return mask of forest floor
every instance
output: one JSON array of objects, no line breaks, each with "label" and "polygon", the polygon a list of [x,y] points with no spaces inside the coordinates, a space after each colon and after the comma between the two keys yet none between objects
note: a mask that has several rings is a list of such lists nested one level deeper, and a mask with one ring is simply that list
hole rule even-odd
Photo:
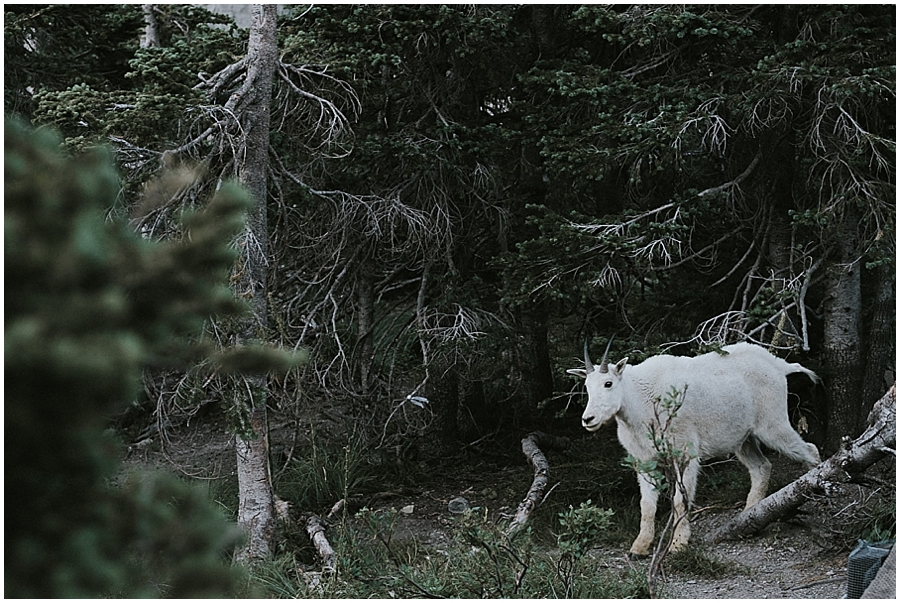
[{"label": "forest floor", "polygon": [[[868,518],[880,507],[895,506],[895,463],[890,458],[869,469],[873,481],[867,485],[837,484],[829,496],[807,502],[794,518],[768,526],[759,536],[702,548],[708,556],[724,563],[715,578],[670,570],[659,588],[664,598],[711,599],[819,599],[842,598],[846,593],[847,557]],[[495,454],[487,453],[433,467],[412,482],[398,487],[383,482],[382,487],[391,492],[378,497],[372,507],[403,509],[396,524],[394,540],[409,539],[424,547],[439,547],[452,540],[454,519],[447,506],[451,499],[464,496],[472,507],[488,508],[494,517],[511,517],[531,484],[532,469],[512,440],[509,449]],[[163,438],[156,432],[129,445],[127,466],[171,470],[196,479],[230,480],[234,474],[234,445],[222,419],[207,418],[167,429]],[[580,459],[596,445],[595,436],[583,434],[568,453],[547,452],[551,468],[551,485],[558,481],[561,486],[546,499],[561,498],[563,502],[538,508],[534,515],[535,530],[566,505],[592,496],[582,491],[591,478]],[[741,510],[739,485],[725,483],[714,466],[702,474],[693,523],[693,538],[698,540],[736,515]],[[611,569],[646,571],[648,560],[629,561],[625,556],[630,540],[613,545],[602,544],[589,552]],[[772,483],[777,489],[803,473],[799,466],[770,454],[774,467]],[[286,425],[273,427],[273,440],[298,443],[297,430]],[[622,489],[630,488],[633,474],[626,481],[618,471]],[[723,499],[718,490],[736,490]]]}]

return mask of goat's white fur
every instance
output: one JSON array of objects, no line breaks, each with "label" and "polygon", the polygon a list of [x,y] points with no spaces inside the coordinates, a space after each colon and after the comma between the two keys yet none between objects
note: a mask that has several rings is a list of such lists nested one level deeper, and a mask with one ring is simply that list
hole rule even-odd
[{"label": "goat's white fur", "polygon": [[[815,466],[820,462],[817,447],[804,441],[790,426],[787,410],[787,374],[801,372],[818,382],[816,374],[797,363],[789,363],[752,344],[740,343],[723,347],[724,354],[713,352],[692,358],[663,355],[652,357],[637,366],[627,365],[627,357],[611,367],[604,358],[602,365],[592,365],[586,355],[586,369],[570,369],[569,373],[585,377],[589,401],[582,417],[583,427],[593,432],[613,418],[617,420],[619,441],[630,455],[641,461],[651,460],[656,452],[648,436],[650,424],[654,421],[653,401],[667,394],[673,386],[681,391],[687,386],[683,402],[666,435],[678,447],[687,449],[694,457],[683,471],[682,479],[689,509],[694,497],[701,460],[733,454],[749,469],[751,485],[746,504],[747,509],[765,497],[772,466],[758,447],[760,442],[793,460]],[[631,547],[631,554],[639,556],[648,556],[653,539],[658,493],[645,475],[638,473],[641,496],[641,530]],[[674,501],[677,523],[673,538],[672,550],[682,549],[690,538],[690,527],[682,493],[677,487]]]}]

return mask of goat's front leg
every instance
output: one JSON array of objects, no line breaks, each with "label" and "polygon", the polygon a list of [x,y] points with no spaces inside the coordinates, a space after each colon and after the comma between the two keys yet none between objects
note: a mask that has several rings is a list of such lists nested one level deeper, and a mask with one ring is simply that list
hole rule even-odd
[{"label": "goat's front leg", "polygon": [[640,533],[632,545],[630,551],[631,556],[644,557],[649,555],[654,536],[655,518],[657,506],[658,492],[644,474],[638,473],[638,480],[641,493],[640,507],[641,511]]},{"label": "goat's front leg", "polygon": [[673,552],[683,549],[688,543],[691,533],[689,516],[696,490],[696,486],[700,469],[700,461],[695,458],[690,461],[681,476],[681,483],[676,485],[674,497],[674,518],[675,524],[671,549]]}]

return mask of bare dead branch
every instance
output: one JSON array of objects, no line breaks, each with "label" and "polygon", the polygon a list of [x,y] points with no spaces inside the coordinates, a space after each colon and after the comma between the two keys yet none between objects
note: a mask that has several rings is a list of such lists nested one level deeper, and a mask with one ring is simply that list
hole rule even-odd
[{"label": "bare dead branch", "polygon": [[702,197],[736,189],[747,177],[749,177],[758,165],[762,157],[762,150],[760,150],[745,170],[731,181],[717,186],[706,189],[698,193],[697,197],[702,198]]},{"label": "bare dead branch", "polygon": [[566,450],[570,444],[569,438],[555,436],[541,432],[533,432],[522,439],[522,451],[534,467],[534,478],[531,486],[524,499],[519,505],[516,515],[506,530],[506,536],[512,540],[524,527],[533,512],[544,500],[544,492],[549,482],[550,470],[549,464],[541,448],[542,447],[559,450]]},{"label": "bare dead branch", "polygon": [[327,572],[336,572],[337,556],[330,544],[325,534],[327,524],[317,516],[313,515],[307,519],[306,526],[306,530],[315,547],[318,554],[323,563],[323,570]]},{"label": "bare dead branch", "polygon": [[249,58],[246,56],[238,61],[227,66],[215,74],[206,79],[201,73],[200,75],[201,82],[193,87],[194,89],[201,90],[207,90],[207,97],[213,100],[219,95],[221,89],[232,84],[246,68]]}]

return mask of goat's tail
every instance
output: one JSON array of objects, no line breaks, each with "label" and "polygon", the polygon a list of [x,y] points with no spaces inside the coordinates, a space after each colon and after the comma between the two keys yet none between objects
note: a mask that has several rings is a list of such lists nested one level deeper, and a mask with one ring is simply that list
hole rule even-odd
[{"label": "goat's tail", "polygon": [[790,374],[800,372],[805,374],[816,384],[820,383],[821,379],[812,371],[804,367],[798,363],[788,363],[789,370],[787,374]]}]

